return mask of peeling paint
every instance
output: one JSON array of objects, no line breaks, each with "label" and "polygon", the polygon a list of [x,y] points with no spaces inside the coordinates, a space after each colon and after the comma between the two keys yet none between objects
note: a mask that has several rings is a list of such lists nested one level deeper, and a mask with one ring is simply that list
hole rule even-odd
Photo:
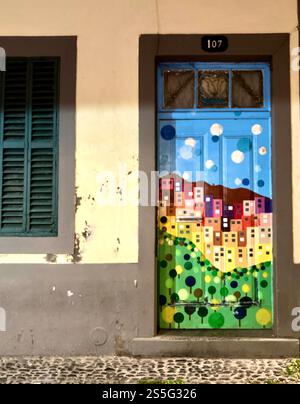
[{"label": "peeling paint", "polygon": [[92,233],[91,228],[88,224],[86,220],[85,222],[85,227],[83,233],[82,231],[82,235],[86,242],[91,237]]},{"label": "peeling paint", "polygon": [[116,193],[119,195],[120,195],[120,201],[124,200],[123,199],[123,191],[121,187],[119,186],[118,185]]},{"label": "peeling paint", "polygon": [[92,197],[89,193],[88,198],[88,200],[91,200],[93,204],[94,202],[95,204],[96,199],[95,201],[95,197]]},{"label": "peeling paint", "polygon": [[82,258],[80,248],[80,238],[79,234],[76,233],[74,239],[74,252],[71,256],[71,262],[76,263],[77,263],[81,262]]},{"label": "peeling paint", "polygon": [[56,263],[57,261],[57,256],[56,254],[52,254],[48,253],[47,255],[46,253],[45,260],[49,263]]},{"label": "peeling paint", "polygon": [[119,247],[121,243],[119,236],[117,239],[117,245],[114,250],[115,254],[118,254],[120,249]]},{"label": "peeling paint", "polygon": [[82,199],[82,197],[78,196],[78,187],[76,187],[75,196],[75,212],[76,214],[78,210],[81,205]]}]

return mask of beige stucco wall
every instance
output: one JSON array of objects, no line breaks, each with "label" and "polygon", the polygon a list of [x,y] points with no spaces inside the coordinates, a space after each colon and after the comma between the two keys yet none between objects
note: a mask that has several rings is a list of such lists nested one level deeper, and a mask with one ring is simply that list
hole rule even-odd
[{"label": "beige stucco wall", "polygon": [[[135,172],[138,168],[138,42],[140,33],[266,33],[292,32],[291,47],[298,46],[297,30],[297,0],[183,0],[73,0],[10,0],[1,4],[0,21],[0,36],[35,36],[78,35],[77,110],[77,123],[76,178],[77,196],[82,199],[76,215],[76,233],[80,234],[82,261],[86,263],[118,262],[122,263],[138,262],[138,208],[133,203],[129,206],[104,207],[100,204],[112,180],[107,181],[101,177],[102,170],[110,170],[115,173],[123,172],[131,202],[136,202],[138,193],[137,178]],[[299,156],[299,138],[298,72],[292,74],[293,156]],[[0,262],[45,262],[44,255],[1,255]],[[300,263],[300,229],[300,213],[295,209],[294,217],[295,223],[295,259]],[[294,200],[300,200],[299,159],[294,158]],[[124,181],[120,184],[115,184],[113,190],[118,202],[124,198]],[[81,235],[86,228],[91,233],[86,241]],[[69,262],[68,256],[58,256],[58,262]],[[123,190],[121,197],[119,187]]]}]

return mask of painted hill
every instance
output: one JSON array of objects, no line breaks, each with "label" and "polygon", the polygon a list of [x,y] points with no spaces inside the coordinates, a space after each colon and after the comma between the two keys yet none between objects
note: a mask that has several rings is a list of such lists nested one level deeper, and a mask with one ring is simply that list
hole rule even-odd
[{"label": "painted hill", "polygon": [[[212,195],[216,199],[221,199],[228,204],[239,203],[245,200],[253,200],[257,197],[262,197],[262,195],[256,193],[248,189],[242,188],[233,188],[235,189],[223,187],[222,185],[211,185],[205,182],[203,183],[197,183],[193,185],[200,186],[204,186],[205,191],[205,195]],[[272,203],[269,198],[266,198],[266,204]]]},{"label": "painted hill", "polygon": [[[253,200],[257,197],[263,197],[262,195],[256,193],[251,190],[244,188],[228,188],[221,185],[212,185],[205,182],[194,182],[192,183],[183,179],[183,178],[177,175],[169,175],[162,178],[173,178],[176,183],[176,181],[180,182],[184,181],[184,183],[187,187],[192,186],[204,187],[204,194],[207,196],[211,196],[216,199],[222,199],[226,204],[240,203],[246,200]],[[271,213],[272,209],[272,200],[264,196],[266,203],[266,211]]]}]

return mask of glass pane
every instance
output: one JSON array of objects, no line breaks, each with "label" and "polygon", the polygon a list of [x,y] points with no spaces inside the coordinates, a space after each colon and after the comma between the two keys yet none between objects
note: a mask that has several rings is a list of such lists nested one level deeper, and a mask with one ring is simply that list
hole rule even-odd
[{"label": "glass pane", "polygon": [[198,98],[199,96],[198,107],[201,108],[227,108],[228,104],[229,96],[228,98],[229,90],[229,76],[228,72],[224,71],[199,71],[199,91]]},{"label": "glass pane", "polygon": [[262,108],[264,104],[263,95],[263,76],[262,71],[232,71],[232,108]]},{"label": "glass pane", "polygon": [[194,72],[185,70],[186,71],[168,71],[164,72],[164,108],[168,109],[189,108],[194,108]]}]

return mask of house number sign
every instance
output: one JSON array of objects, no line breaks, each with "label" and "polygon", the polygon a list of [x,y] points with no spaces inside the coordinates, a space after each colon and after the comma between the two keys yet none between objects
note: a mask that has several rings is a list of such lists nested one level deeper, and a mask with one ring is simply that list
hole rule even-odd
[{"label": "house number sign", "polygon": [[216,53],[219,52],[225,52],[228,48],[228,38],[225,36],[217,35],[213,35],[211,36],[203,36],[201,41],[202,49],[203,51],[208,52]]}]

